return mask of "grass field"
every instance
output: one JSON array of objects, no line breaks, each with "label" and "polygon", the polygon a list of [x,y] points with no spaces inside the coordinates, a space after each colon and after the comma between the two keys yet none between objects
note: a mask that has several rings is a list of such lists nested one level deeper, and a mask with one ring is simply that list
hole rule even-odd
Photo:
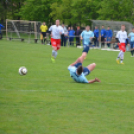
[{"label": "grass field", "polygon": [[[97,64],[96,69],[86,78],[91,79],[97,77],[101,79],[102,83],[86,84],[80,84],[76,83],[70,78],[67,66],[75,60],[81,53],[82,49],[77,49],[74,47],[70,47],[63,48],[58,52],[58,56],[55,64],[52,64],[50,60],[51,52],[51,46],[46,46],[39,44],[29,44],[21,42],[13,41],[0,40],[0,134],[133,134],[134,132],[134,62],[134,58],[130,58],[130,53],[126,52],[124,61],[125,65],[116,65],[115,59],[117,56],[118,52],[113,52],[97,50],[90,50],[87,58],[84,62],[85,66],[93,62]],[[25,76],[21,76],[17,73],[20,66],[26,66],[28,70],[28,74]]]}]

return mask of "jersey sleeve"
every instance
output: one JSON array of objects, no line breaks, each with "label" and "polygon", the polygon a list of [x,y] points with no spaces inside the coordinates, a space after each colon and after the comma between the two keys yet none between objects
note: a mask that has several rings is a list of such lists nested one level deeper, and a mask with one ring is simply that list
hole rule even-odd
[{"label": "jersey sleeve", "polygon": [[81,82],[85,83],[89,83],[87,79],[84,77],[83,76],[83,81]]},{"label": "jersey sleeve", "polygon": [[40,27],[40,30],[42,30],[42,24]]},{"label": "jersey sleeve", "polygon": [[129,32],[128,37],[131,37],[131,33],[130,34]]},{"label": "jersey sleeve", "polygon": [[125,38],[127,39],[128,38],[127,35],[127,31],[126,34]]},{"label": "jersey sleeve", "polygon": [[46,25],[46,30],[47,32],[48,28]]},{"label": "jersey sleeve", "polygon": [[84,33],[84,32],[84,30],[81,34],[82,38]]},{"label": "jersey sleeve", "polygon": [[94,34],[93,31],[91,36],[94,37]]},{"label": "jersey sleeve", "polygon": [[119,38],[119,33],[121,32],[117,32],[116,37],[117,38]]},{"label": "jersey sleeve", "polygon": [[73,66],[68,66],[68,70],[70,71],[72,67]]},{"label": "jersey sleeve", "polygon": [[49,29],[49,31],[52,31],[52,25]]}]

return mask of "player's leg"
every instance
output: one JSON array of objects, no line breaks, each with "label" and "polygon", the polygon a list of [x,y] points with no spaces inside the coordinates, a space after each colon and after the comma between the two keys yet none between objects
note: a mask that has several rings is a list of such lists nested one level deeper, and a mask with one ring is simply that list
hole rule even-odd
[{"label": "player's leg", "polygon": [[134,41],[133,43],[133,57],[134,55]]},{"label": "player's leg", "polygon": [[84,58],[80,57],[76,60],[76,61],[71,64],[71,66],[73,66],[77,64],[77,63],[81,63],[82,64],[84,60]]},{"label": "player's leg", "polygon": [[88,67],[83,67],[83,73],[85,76],[90,74],[90,72],[91,72],[95,69],[96,65],[97,64],[93,63],[87,66]]},{"label": "player's leg", "polygon": [[57,55],[57,47],[56,40],[52,38],[51,38],[52,50],[53,48],[52,53],[51,60],[54,64],[55,60],[55,59]]},{"label": "player's leg", "polygon": [[125,63],[123,63],[124,57],[124,52],[122,51],[120,59],[121,59],[120,63],[123,64]]},{"label": "player's leg", "polygon": [[44,45],[46,41],[46,32],[44,32],[43,35],[44,41]]},{"label": "player's leg", "polygon": [[81,57],[85,59],[87,55],[89,50],[89,46],[85,45],[83,45],[84,47],[84,49],[83,49]]},{"label": "player's leg", "polygon": [[133,42],[130,42],[131,51],[130,51],[133,58],[133,51],[134,53],[133,48]]},{"label": "player's leg", "polygon": [[90,72],[94,70],[96,66],[96,65],[97,64],[93,63],[87,66],[87,67]]},{"label": "player's leg", "polygon": [[122,51],[120,51],[116,60],[117,64],[119,64],[119,60],[122,54]]},{"label": "player's leg", "polygon": [[41,32],[40,36],[41,42],[43,45],[43,34]]}]

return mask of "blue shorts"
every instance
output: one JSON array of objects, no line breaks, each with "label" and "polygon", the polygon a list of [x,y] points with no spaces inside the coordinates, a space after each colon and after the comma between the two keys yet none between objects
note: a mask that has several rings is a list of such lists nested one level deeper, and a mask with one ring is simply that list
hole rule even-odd
[{"label": "blue shorts", "polygon": [[89,49],[89,45],[83,45],[84,48],[82,52],[84,52],[88,53]]},{"label": "blue shorts", "polygon": [[111,42],[112,38],[110,37],[111,38],[107,37],[106,41],[109,42]]},{"label": "blue shorts", "polygon": [[[90,71],[87,67],[83,67],[83,73],[85,76],[90,74]],[[78,63],[74,65],[77,69],[79,66],[82,66],[82,63]]]},{"label": "blue shorts", "polygon": [[132,50],[134,47],[134,42],[130,42],[131,48]]}]

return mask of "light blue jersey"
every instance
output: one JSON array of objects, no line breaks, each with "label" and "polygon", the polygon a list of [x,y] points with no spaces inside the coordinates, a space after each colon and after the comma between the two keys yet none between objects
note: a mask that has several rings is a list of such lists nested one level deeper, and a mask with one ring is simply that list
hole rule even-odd
[{"label": "light blue jersey", "polygon": [[90,41],[91,42],[90,38],[93,37],[94,37],[94,33],[92,31],[88,31],[84,30],[81,34],[81,35],[83,39],[83,45],[89,45]]},{"label": "light blue jersey", "polygon": [[85,76],[83,72],[81,73],[83,74],[79,75],[75,72],[77,72],[77,68],[74,66],[69,66],[68,69],[70,71],[70,75],[74,81],[78,82],[79,83],[88,83],[88,81]]},{"label": "light blue jersey", "polygon": [[134,33],[132,32],[130,33],[129,33],[128,37],[130,37],[130,41],[133,42],[134,42]]}]

